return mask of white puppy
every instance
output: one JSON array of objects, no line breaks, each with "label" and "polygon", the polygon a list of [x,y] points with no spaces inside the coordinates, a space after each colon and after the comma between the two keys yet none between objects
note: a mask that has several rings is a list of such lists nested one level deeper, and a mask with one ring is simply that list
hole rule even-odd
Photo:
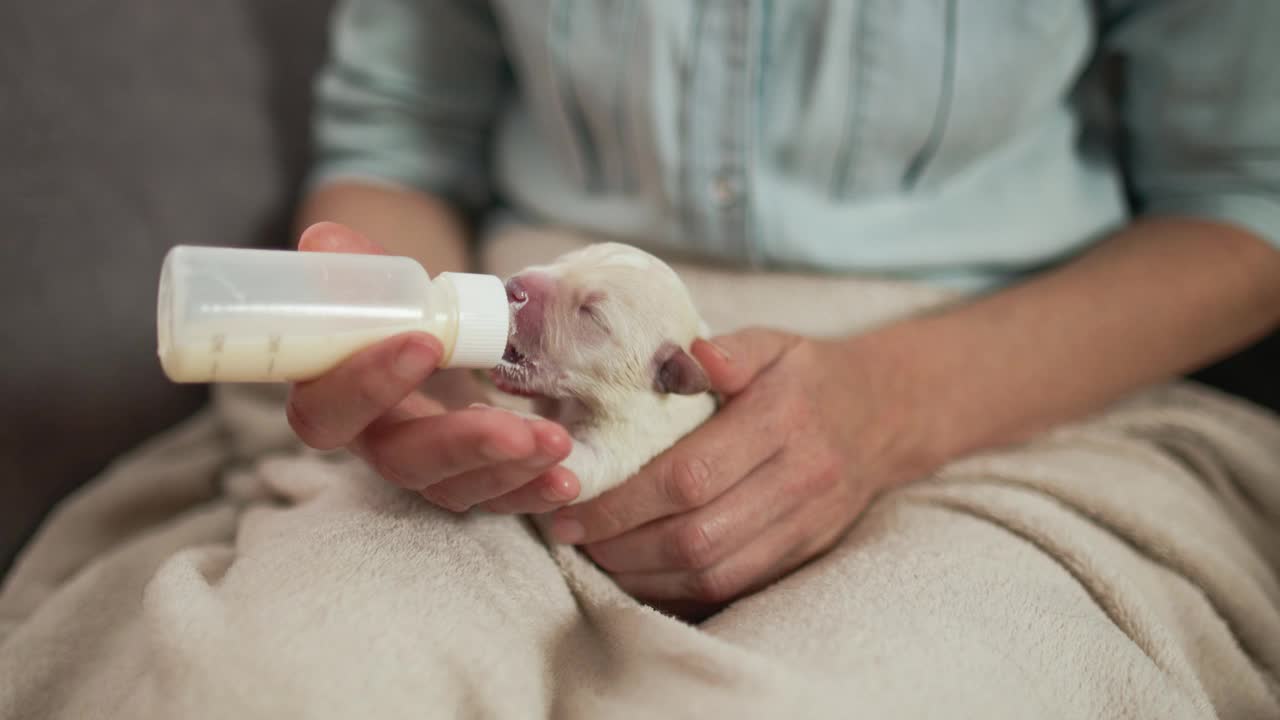
[{"label": "white puppy", "polygon": [[686,287],[674,271],[654,256],[621,243],[600,243],[564,255],[547,265],[530,267],[511,277],[506,284],[512,311],[512,329],[504,361],[491,372],[496,386],[504,392],[534,398],[537,414],[561,422],[573,438],[573,451],[563,464],[577,475],[582,490],[575,502],[584,502],[623,482],[651,459],[706,420],[716,410],[706,374],[689,353],[690,343],[706,331]]}]

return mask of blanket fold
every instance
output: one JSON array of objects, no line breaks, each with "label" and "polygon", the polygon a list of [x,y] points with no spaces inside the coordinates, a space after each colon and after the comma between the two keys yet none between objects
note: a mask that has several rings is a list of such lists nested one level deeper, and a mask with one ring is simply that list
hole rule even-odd
[{"label": "blanket fold", "polygon": [[[633,601],[574,548],[548,547],[525,519],[474,513],[457,517],[387,485],[345,452],[319,453],[298,446],[284,421],[282,387],[220,386],[209,409],[123,458],[55,511],[0,588],[0,718],[586,718],[681,717],[1269,718],[1280,710],[1280,419],[1244,402],[1186,383],[1144,391],[1093,418],[1017,446],[972,457],[879,499],[831,552],[693,628]],[[715,333],[761,324],[822,336],[857,332],[959,299],[936,289],[867,279],[752,274],[674,262]],[[485,246],[484,263],[499,275],[551,257],[584,241],[564,233],[509,230]]]}]

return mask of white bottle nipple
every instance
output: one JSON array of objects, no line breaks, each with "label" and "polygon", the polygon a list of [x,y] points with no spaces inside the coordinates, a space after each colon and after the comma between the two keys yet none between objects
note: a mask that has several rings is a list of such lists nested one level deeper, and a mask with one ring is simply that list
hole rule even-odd
[{"label": "white bottle nipple", "polygon": [[437,276],[435,283],[447,282],[452,285],[457,316],[453,353],[446,359],[450,367],[468,367],[489,368],[497,365],[505,351],[508,341],[510,311],[505,288],[500,279],[492,275],[446,272]]}]

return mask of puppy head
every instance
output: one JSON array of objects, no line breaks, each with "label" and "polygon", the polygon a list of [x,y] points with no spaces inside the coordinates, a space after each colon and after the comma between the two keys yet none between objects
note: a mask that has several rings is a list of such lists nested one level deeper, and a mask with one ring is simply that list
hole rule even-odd
[{"label": "puppy head", "polygon": [[531,267],[510,278],[506,284],[512,315],[512,329],[503,363],[491,374],[501,390],[520,395],[579,400],[597,406],[639,391],[666,393],[695,394],[709,390],[706,374],[686,350],[701,330],[701,322],[684,283],[664,262],[642,251],[619,243],[602,243],[571,252],[544,266]]}]

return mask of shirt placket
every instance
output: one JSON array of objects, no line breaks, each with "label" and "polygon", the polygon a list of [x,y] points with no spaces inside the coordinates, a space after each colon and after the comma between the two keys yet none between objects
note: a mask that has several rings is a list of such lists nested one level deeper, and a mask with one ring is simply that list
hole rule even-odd
[{"label": "shirt placket", "polygon": [[755,252],[751,220],[750,165],[753,94],[753,2],[740,0],[707,4],[699,38],[694,39],[697,54],[686,100],[690,105],[691,119],[686,139],[685,162],[690,164],[689,181],[685,191],[689,210],[686,214],[685,231],[687,238],[721,255],[735,256],[746,262],[755,262]]}]

